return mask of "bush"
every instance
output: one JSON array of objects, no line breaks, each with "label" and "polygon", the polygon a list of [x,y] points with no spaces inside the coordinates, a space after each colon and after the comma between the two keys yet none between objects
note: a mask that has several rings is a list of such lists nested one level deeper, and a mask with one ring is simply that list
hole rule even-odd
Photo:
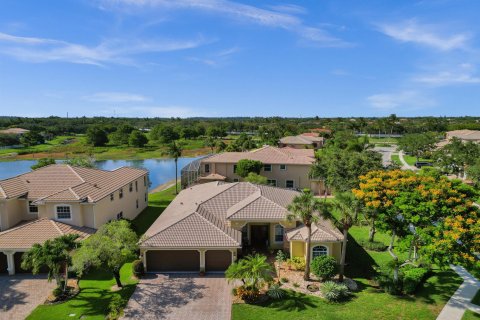
[{"label": "bush", "polygon": [[428,272],[428,269],[424,268],[410,268],[412,269],[408,269],[403,272],[403,292],[407,294],[413,294],[423,282]]},{"label": "bush", "polygon": [[236,169],[236,174],[243,178],[247,177],[250,172],[255,172],[253,173],[259,174],[263,166],[263,163],[259,161],[246,159],[241,159],[243,160],[238,161]]},{"label": "bush", "polygon": [[333,302],[341,301],[349,296],[349,291],[346,285],[342,284],[339,284],[332,281],[327,281],[322,285],[321,290],[323,295],[328,301]]},{"label": "bush", "polygon": [[380,270],[378,275],[377,275],[375,279],[378,283],[378,284],[385,292],[390,294],[393,295],[397,295],[401,294],[402,290],[402,275],[400,272],[398,282],[395,283],[393,276],[393,270]]},{"label": "bush", "polygon": [[108,319],[118,319],[121,315],[124,303],[122,299],[121,295],[117,294],[112,297],[112,298],[108,306],[109,310]]},{"label": "bush", "polygon": [[330,279],[334,277],[337,273],[338,266],[335,258],[331,256],[326,255],[322,255],[317,257],[312,260],[311,265],[312,272],[318,277],[325,281]]},{"label": "bush", "polygon": [[134,260],[132,264],[132,270],[133,274],[137,277],[139,277],[143,276],[145,272],[143,262],[140,260]]},{"label": "bush", "polygon": [[300,283],[299,285],[296,281],[294,284],[293,282],[293,287],[295,288],[299,288],[300,287]]},{"label": "bush", "polygon": [[53,291],[53,295],[56,299],[57,298],[63,295],[63,289],[60,285],[59,287],[56,287]]},{"label": "bush", "polygon": [[303,271],[305,270],[305,259],[301,257],[294,257],[292,258],[287,260],[287,264],[292,268],[296,270]]},{"label": "bush", "polygon": [[285,291],[282,289],[278,283],[275,283],[270,286],[267,292],[267,294],[270,298],[278,300],[278,299],[282,299],[285,295]]},{"label": "bush", "polygon": [[242,285],[244,286],[239,286],[236,290],[237,296],[238,296],[247,303],[253,303],[257,302],[260,296],[259,290],[249,286],[246,286]]},{"label": "bush", "polygon": [[381,252],[386,250],[387,248],[387,247],[384,243],[376,241],[372,242],[368,241],[361,241],[360,244],[363,248],[367,250]]},{"label": "bush", "polygon": [[285,277],[282,277],[280,280],[281,283],[288,283],[289,281],[289,279]]}]

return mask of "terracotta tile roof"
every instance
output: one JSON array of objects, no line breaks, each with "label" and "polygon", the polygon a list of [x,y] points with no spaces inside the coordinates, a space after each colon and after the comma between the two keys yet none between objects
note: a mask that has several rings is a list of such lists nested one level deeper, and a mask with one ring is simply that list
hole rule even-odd
[{"label": "terracotta tile roof", "polygon": [[[322,219],[312,226],[311,241],[316,242],[337,242],[343,240],[343,235],[331,222],[327,220]],[[301,226],[287,232],[286,236],[289,241],[295,240],[302,241],[306,241],[308,238],[308,230],[306,226]]]},{"label": "terracotta tile roof", "polygon": [[[193,186],[184,190],[177,196],[148,230],[145,235],[145,240],[141,241],[140,247],[162,247],[166,248],[179,247],[241,247],[241,232],[229,227],[229,221],[237,220],[258,221],[278,221],[285,220],[288,214],[287,206],[299,192],[295,191],[268,186],[260,186],[245,182],[231,183],[212,182]],[[334,230],[329,234],[339,233],[334,227],[330,225]],[[328,229],[328,224],[322,228]]]},{"label": "terracotta tile roof", "polygon": [[465,129],[463,130],[456,130],[447,132],[447,135],[450,137],[456,137],[462,140],[470,140],[475,141],[480,140],[480,131],[476,130],[471,130]]},{"label": "terracotta tile roof", "polygon": [[294,136],[287,136],[280,139],[280,142],[284,144],[308,144],[319,143],[323,142],[324,139],[322,137],[318,137],[318,134],[314,133],[305,133],[300,135]]},{"label": "terracotta tile roof", "polygon": [[280,148],[269,146],[265,146],[261,148],[247,152],[226,152],[214,155],[201,161],[204,163],[236,163],[240,160],[247,159],[260,161],[266,164],[287,164],[310,165],[315,161],[313,149]]},{"label": "terracotta tile roof", "polygon": [[60,222],[45,218],[34,220],[34,221],[23,224],[19,226],[0,233],[0,250],[7,249],[28,249],[37,243],[42,244],[47,240],[68,234],[79,234],[79,240],[83,240],[95,232],[95,229],[84,227],[77,227]]},{"label": "terracotta tile roof", "polygon": [[0,198],[15,198],[23,196],[35,201],[84,201],[95,202],[144,175],[148,172],[142,169],[127,167],[123,167],[112,171],[108,171],[88,168],[74,167],[67,165],[58,164],[40,168],[31,172],[0,181]]},{"label": "terracotta tile roof", "polygon": [[9,129],[0,130],[0,134],[23,134],[28,132],[31,131],[26,129],[20,128],[7,128]]},{"label": "terracotta tile roof", "polygon": [[200,177],[199,180],[204,180],[209,181],[207,180],[214,181],[223,181],[227,178],[224,176],[216,173],[212,173],[205,176]]}]

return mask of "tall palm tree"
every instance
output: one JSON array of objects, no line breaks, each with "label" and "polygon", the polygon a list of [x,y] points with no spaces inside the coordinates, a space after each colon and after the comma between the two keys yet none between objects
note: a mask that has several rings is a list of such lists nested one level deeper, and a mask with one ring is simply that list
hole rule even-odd
[{"label": "tall palm tree", "polygon": [[340,264],[339,281],[343,282],[345,266],[347,244],[348,234],[349,229],[353,226],[356,221],[359,208],[358,202],[353,194],[349,192],[342,193],[336,194],[335,199],[333,203],[333,207],[338,211],[339,215],[335,223],[343,230],[343,239],[341,259]]},{"label": "tall palm tree", "polygon": [[181,144],[177,142],[173,141],[168,147],[168,153],[170,157],[174,158],[175,162],[175,178],[176,176],[175,183],[175,191],[177,195],[178,193],[178,158],[180,158],[182,154],[183,150],[183,148]]},{"label": "tall palm tree", "polygon": [[329,213],[326,209],[326,203],[322,203],[317,200],[309,189],[304,189],[301,193],[293,199],[291,204],[287,207],[290,213],[287,217],[288,220],[300,220],[307,227],[308,233],[306,244],[307,245],[306,252],[306,262],[304,276],[305,281],[310,279],[311,246],[311,234],[312,224],[318,221],[321,215],[324,218],[329,218]]}]

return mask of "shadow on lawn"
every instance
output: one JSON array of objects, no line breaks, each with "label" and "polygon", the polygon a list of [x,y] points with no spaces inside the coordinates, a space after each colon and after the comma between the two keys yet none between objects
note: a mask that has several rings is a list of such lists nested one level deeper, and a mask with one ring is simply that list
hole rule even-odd
[{"label": "shadow on lawn", "polygon": [[293,291],[287,293],[286,298],[281,300],[270,300],[261,306],[263,307],[274,308],[281,311],[296,312],[302,311],[308,308],[315,308],[316,306],[315,302],[314,302],[312,297]]},{"label": "shadow on lawn", "polygon": [[375,261],[355,239],[349,234],[348,236],[347,249],[347,254],[346,261],[348,264],[345,269],[345,275],[350,278],[361,278],[372,279],[375,275],[375,271],[373,267],[377,265]]},{"label": "shadow on lawn", "polygon": [[430,277],[426,281],[423,286],[416,295],[417,298],[423,302],[430,304],[437,303],[439,299],[444,302],[448,301],[453,294],[458,288],[462,282],[462,280],[454,271],[450,269],[444,270],[436,269]]}]

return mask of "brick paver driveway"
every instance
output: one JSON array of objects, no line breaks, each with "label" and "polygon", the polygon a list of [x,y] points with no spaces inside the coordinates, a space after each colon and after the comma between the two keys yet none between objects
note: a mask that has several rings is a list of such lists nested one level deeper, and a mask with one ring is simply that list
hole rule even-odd
[{"label": "brick paver driveway", "polygon": [[5,276],[0,276],[0,319],[25,319],[36,306],[44,302],[55,286],[55,282],[47,282],[45,275],[34,276],[25,274],[26,275]]},{"label": "brick paver driveway", "polygon": [[186,319],[191,320],[229,320],[231,317],[231,286],[227,282],[223,275],[208,275],[204,277],[199,277],[198,275],[178,274],[150,274],[140,281],[125,310],[125,314],[124,319],[157,319],[180,320]]}]

